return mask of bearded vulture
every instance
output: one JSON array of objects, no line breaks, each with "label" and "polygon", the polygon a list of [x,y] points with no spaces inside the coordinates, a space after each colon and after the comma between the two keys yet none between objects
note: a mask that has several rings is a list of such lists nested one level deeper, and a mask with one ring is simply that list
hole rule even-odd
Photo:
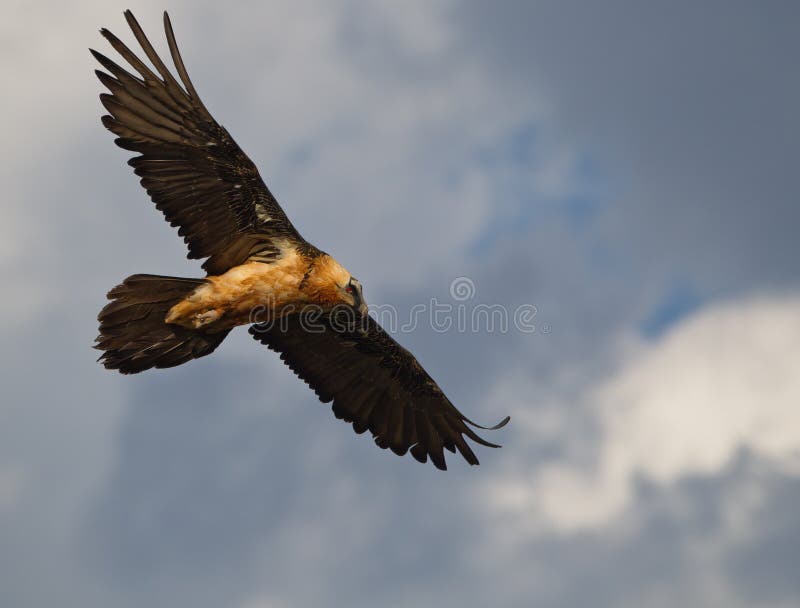
[{"label": "bearded vulture", "polygon": [[[213,352],[235,325],[249,324],[252,336],[272,350],[326,403],[331,402],[334,415],[352,424],[357,434],[369,430],[378,446],[447,469],[443,450],[458,451],[469,464],[478,465],[478,460],[465,438],[488,447],[499,447],[480,438],[470,426],[486,429],[470,421],[455,407],[409,351],[401,346],[369,315],[360,283],[335,259],[303,239],[263,181],[253,163],[224,128],[217,123],[198,96],[182,61],[167,13],[163,15],[168,48],[180,83],[159,57],[130,10],[124,16],[155,72],[106,28],[100,32],[136,73],[130,72],[97,51],[90,50],[105,71],[97,70],[96,75],[109,92],[99,96],[108,114],[101,117],[103,125],[116,136],[115,144],[137,154],[128,161],[152,201],[187,244],[190,258],[203,260],[204,279],[135,274],[107,293],[110,301],[98,315],[99,331],[95,346],[105,367],[126,374],[179,365]],[[508,417],[490,429],[506,425]]]}]

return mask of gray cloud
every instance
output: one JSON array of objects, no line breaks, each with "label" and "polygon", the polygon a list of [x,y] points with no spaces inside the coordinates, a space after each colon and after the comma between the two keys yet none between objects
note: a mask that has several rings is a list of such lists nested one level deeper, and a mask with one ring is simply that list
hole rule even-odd
[{"label": "gray cloud", "polygon": [[793,63],[799,49],[793,26],[798,18],[797,7],[784,1],[755,5],[744,2],[666,3],[646,4],[623,0],[589,6],[578,2],[507,2],[502,9],[478,3],[463,4],[453,15],[463,27],[462,51],[489,65],[517,95],[527,95],[535,86],[546,90],[559,131],[589,147],[595,160],[614,177],[615,203],[601,219],[606,239],[616,242],[618,270],[661,280],[672,275],[687,276],[700,291],[716,294],[766,285],[797,283],[796,246],[792,227],[799,222],[793,176],[798,160],[800,79]]}]

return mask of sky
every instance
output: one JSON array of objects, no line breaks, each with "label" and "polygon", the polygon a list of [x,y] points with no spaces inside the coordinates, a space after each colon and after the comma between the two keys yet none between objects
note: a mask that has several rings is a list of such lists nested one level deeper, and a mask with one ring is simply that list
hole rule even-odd
[{"label": "sky", "polygon": [[[6,295],[0,306],[0,605],[278,608],[328,605],[568,607],[791,607],[800,603],[800,266],[798,183],[800,172],[800,7],[789,1],[651,1],[337,1],[66,3],[11,1],[0,27],[3,132],[0,255]],[[479,468],[450,457],[447,473],[381,450],[343,424],[263,346],[238,329],[213,355],[173,369],[125,377],[102,369],[91,346],[106,291],[134,272],[199,277],[199,262],[186,260],[184,245],[152,206],[99,120],[102,110],[89,46],[114,56],[97,30],[105,26],[133,45],[121,12],[131,7],[158,50],[165,51],[160,12],[169,9],[184,60],[207,107],[250,156],[302,235],[352,270],[374,310],[398,310],[397,339],[414,353],[463,413],[483,424],[511,415],[509,427],[486,435],[503,449],[478,448]],[[472,314],[478,306],[501,307],[510,317],[509,327],[442,328],[426,319],[402,328],[414,307],[435,302]]]}]

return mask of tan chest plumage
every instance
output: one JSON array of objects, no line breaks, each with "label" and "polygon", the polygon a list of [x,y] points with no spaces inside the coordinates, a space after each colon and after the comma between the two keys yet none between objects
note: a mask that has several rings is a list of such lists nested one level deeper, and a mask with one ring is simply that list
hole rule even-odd
[{"label": "tan chest plumage", "polygon": [[340,289],[349,279],[349,273],[328,255],[309,258],[290,248],[274,263],[248,262],[234,267],[221,275],[207,277],[207,282],[169,310],[164,321],[192,328],[227,329],[237,325],[266,321],[298,309],[307,304],[317,304],[324,307],[334,306],[341,301]]}]

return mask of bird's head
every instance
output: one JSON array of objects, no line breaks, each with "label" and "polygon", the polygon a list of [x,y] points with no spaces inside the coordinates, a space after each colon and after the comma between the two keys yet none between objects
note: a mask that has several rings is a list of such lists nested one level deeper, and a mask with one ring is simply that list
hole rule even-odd
[{"label": "bird's head", "polygon": [[353,309],[361,315],[366,315],[368,310],[364,299],[360,282],[350,274],[350,272],[329,255],[325,254],[313,261],[299,287],[309,296],[310,301],[327,307],[333,307],[339,305],[344,305]]},{"label": "bird's head", "polygon": [[367,305],[363,298],[362,287],[360,282],[355,278],[350,275],[348,283],[342,287],[343,299],[347,304],[351,306],[361,314],[366,315],[368,311]]}]

